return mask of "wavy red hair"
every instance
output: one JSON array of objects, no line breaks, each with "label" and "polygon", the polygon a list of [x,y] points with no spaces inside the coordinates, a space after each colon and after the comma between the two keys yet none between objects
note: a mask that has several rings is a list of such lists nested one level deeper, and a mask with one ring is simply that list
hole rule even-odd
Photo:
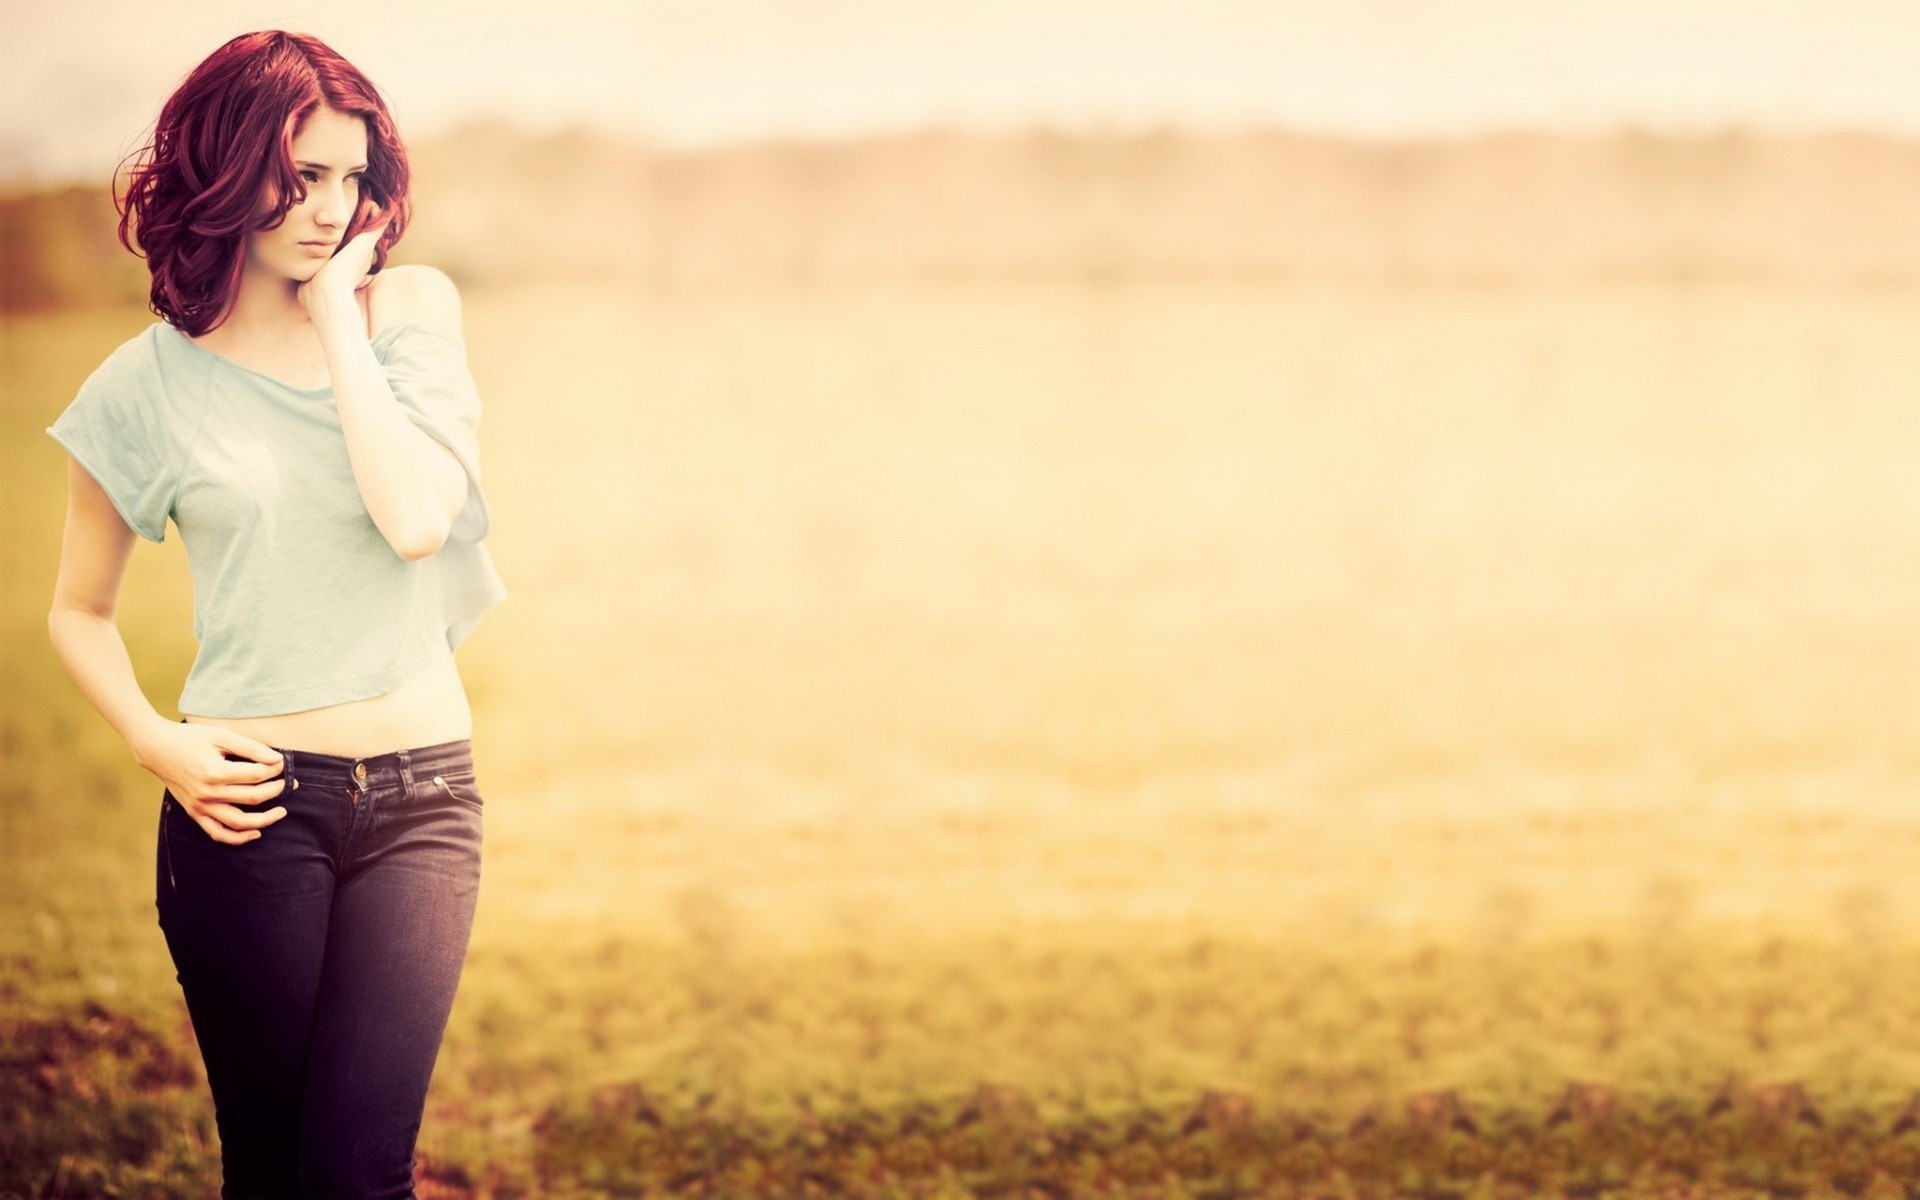
[{"label": "wavy red hair", "polygon": [[230,39],[199,64],[163,104],[151,142],[135,152],[126,196],[114,195],[122,246],[146,259],[152,278],[149,307],[160,317],[196,337],[225,320],[242,280],[247,234],[276,227],[307,193],[290,146],[312,113],[324,107],[365,120],[368,150],[358,209],[344,236],[348,239],[384,219],[390,222],[377,244],[372,271],[383,268],[389,251],[403,236],[411,214],[409,160],[383,98],[364,75],[324,43],[308,35],[275,30],[250,33]]}]

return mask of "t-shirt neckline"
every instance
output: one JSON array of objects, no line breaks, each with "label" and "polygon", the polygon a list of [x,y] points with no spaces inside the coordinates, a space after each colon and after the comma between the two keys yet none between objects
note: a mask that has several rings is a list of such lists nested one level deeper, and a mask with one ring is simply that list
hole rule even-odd
[{"label": "t-shirt neckline", "polygon": [[[231,369],[272,384],[281,389],[304,397],[319,398],[330,396],[334,390],[331,382],[324,386],[315,388],[303,388],[239,363],[194,341],[184,331],[167,321],[156,322],[177,336],[181,342],[189,348]],[[375,334],[369,344],[376,343],[382,338],[404,327],[405,322],[387,326]]]}]

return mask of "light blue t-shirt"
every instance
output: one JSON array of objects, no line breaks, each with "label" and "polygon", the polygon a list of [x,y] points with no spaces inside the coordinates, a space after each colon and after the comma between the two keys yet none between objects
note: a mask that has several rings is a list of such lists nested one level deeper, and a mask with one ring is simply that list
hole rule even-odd
[{"label": "light blue t-shirt", "polygon": [[376,527],[359,494],[331,387],[303,390],[247,368],[195,343],[163,320],[119,345],[82,384],[76,397],[47,430],[98,481],[129,526],[146,539],[162,542],[169,517],[181,533],[194,581],[194,629],[200,646],[178,702],[183,715],[244,717],[291,713],[384,694],[424,671],[439,640],[456,649],[507,593],[484,545],[491,518],[481,486],[478,434],[481,406],[461,340],[414,323],[391,326],[371,340],[400,406],[419,428],[454,452],[469,479],[466,502],[440,551],[416,563],[400,558]]}]

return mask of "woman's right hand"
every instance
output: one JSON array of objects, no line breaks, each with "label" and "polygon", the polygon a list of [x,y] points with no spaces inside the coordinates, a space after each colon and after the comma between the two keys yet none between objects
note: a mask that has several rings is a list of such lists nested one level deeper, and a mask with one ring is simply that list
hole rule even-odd
[{"label": "woman's right hand", "polygon": [[237,804],[260,804],[279,796],[286,786],[285,777],[275,778],[283,769],[283,756],[267,745],[229,729],[211,725],[181,722],[157,728],[134,748],[137,763],[162,781],[171,795],[213,840],[238,845],[262,837],[260,830],[288,815],[284,805],[264,812],[244,812]]}]

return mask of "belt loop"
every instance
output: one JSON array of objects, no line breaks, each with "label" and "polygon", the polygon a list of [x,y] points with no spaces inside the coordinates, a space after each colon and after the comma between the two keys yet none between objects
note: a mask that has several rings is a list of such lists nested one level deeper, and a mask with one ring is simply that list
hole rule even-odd
[{"label": "belt loop", "polygon": [[295,754],[293,750],[282,749],[283,766],[282,775],[289,781],[288,786],[293,787]]},{"label": "belt loop", "polygon": [[414,793],[415,787],[410,754],[406,748],[396,751],[401,773],[405,786],[405,793],[410,796]]}]

